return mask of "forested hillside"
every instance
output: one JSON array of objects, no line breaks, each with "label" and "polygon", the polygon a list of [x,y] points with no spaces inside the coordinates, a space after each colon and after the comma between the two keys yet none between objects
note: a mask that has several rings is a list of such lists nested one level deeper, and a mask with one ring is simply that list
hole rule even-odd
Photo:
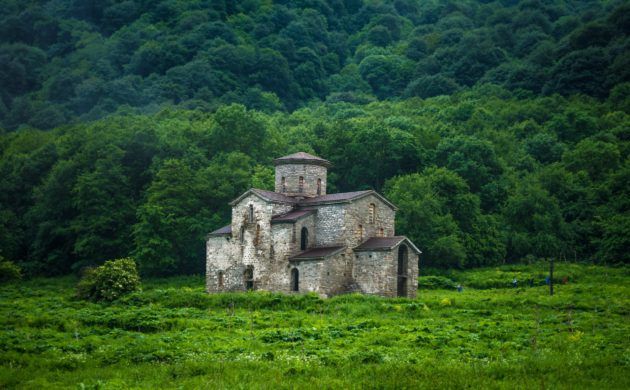
[{"label": "forested hillside", "polygon": [[361,103],[382,99],[447,94],[481,83],[492,83],[537,94],[585,94],[604,99],[616,84],[629,80],[628,32],[630,28],[630,6],[622,0],[608,1],[565,0],[552,2],[535,0],[473,1],[420,1],[304,0],[300,1],[228,0],[161,1],[3,0],[0,9],[0,114],[2,126],[10,131],[26,124],[43,130],[71,122],[96,119],[116,111],[152,113],[167,105],[213,111],[222,104],[237,103],[262,111],[293,110],[313,100]]},{"label": "forested hillside", "polygon": [[145,274],[162,275],[203,272],[205,235],[230,221],[228,202],[250,187],[272,188],[272,158],[298,151],[311,152],[332,161],[329,192],[374,188],[399,205],[397,232],[407,235],[423,249],[422,266],[465,268],[549,257],[614,264],[630,262],[630,164],[628,158],[630,131],[629,53],[630,7],[622,1],[507,1],[484,2],[462,1],[235,1],[94,2],[59,0],[46,2],[4,1],[0,11],[0,118],[4,129],[0,131],[0,256],[18,263],[29,274],[63,274],[118,257],[134,256]]}]

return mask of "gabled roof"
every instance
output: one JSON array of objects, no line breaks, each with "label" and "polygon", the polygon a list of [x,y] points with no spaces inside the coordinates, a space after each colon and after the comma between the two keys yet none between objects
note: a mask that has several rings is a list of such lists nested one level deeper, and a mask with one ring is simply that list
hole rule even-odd
[{"label": "gabled roof", "polygon": [[373,237],[368,239],[358,246],[353,249],[355,251],[388,251],[397,246],[404,241],[412,250],[418,254],[423,253],[405,236],[393,236],[391,237]]},{"label": "gabled roof", "polygon": [[297,203],[296,199],[276,192],[258,189],[254,188],[250,189],[234,200],[229,203],[233,206],[238,203],[243,199],[249,195],[254,194],[262,199],[267,201],[276,203],[295,204]]},{"label": "gabled roof", "polygon": [[298,254],[290,258],[291,261],[312,260],[321,259],[335,255],[341,252],[345,249],[345,246],[333,246],[329,247],[322,247],[312,248]]},{"label": "gabled roof", "polygon": [[220,228],[210,233],[209,232],[209,236],[214,236],[231,235],[232,232],[231,225],[227,225],[225,226]]},{"label": "gabled roof", "polygon": [[293,154],[281,157],[274,160],[274,165],[293,164],[312,164],[327,167],[333,166],[329,161],[319,157],[303,152],[298,152]]},{"label": "gabled roof", "polygon": [[307,198],[300,201],[299,206],[307,206],[324,204],[345,203],[359,199],[369,195],[373,195],[380,199],[384,203],[396,211],[397,207],[377,192],[373,190],[367,190],[363,191],[359,191],[342,193],[329,194],[311,198]]},{"label": "gabled roof", "polygon": [[294,210],[287,213],[281,215],[273,216],[271,220],[271,224],[278,223],[292,223],[302,218],[310,215],[316,212],[313,210]]}]

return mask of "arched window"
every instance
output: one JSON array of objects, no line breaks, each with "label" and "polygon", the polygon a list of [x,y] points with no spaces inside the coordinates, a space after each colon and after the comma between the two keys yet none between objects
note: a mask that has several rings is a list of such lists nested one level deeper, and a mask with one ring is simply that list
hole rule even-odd
[{"label": "arched window", "polygon": [[404,245],[400,245],[398,250],[397,273],[397,296],[403,297],[407,296],[408,262],[408,248]]},{"label": "arched window", "polygon": [[244,243],[245,233],[245,225],[243,224],[240,229],[240,242],[243,243]]},{"label": "arched window", "polygon": [[300,193],[302,193],[304,188],[304,180],[303,176],[299,176],[298,191]]},{"label": "arched window", "polygon": [[299,290],[299,271],[296,267],[291,270],[291,291],[296,292],[300,291]]},{"label": "arched window", "polygon": [[361,240],[363,239],[363,233],[364,235],[363,227],[360,223],[358,226],[357,235],[358,239]]},{"label": "arched window", "polygon": [[254,209],[252,204],[249,205],[248,222],[251,223],[252,223],[254,219]]},{"label": "arched window", "polygon": [[308,246],[308,229],[305,227],[304,226],[301,230],[301,234],[300,249],[302,250],[306,250]]},{"label": "arched window", "polygon": [[384,230],[383,228],[379,228],[379,235],[380,237],[384,237]]},{"label": "arched window", "polygon": [[368,222],[372,225],[375,221],[375,208],[376,208],[375,204],[371,203],[369,206]]},{"label": "arched window", "polygon": [[317,179],[317,195],[321,195],[321,179]]},{"label": "arched window", "polygon": [[254,269],[252,265],[248,265],[245,270],[244,273],[244,280],[245,288],[248,290],[253,290],[254,288]]},{"label": "arched window", "polygon": [[224,273],[223,271],[219,271],[218,274],[218,288],[221,289],[224,287]]},{"label": "arched window", "polygon": [[281,192],[286,192],[286,181],[285,177],[282,177],[281,180]]}]

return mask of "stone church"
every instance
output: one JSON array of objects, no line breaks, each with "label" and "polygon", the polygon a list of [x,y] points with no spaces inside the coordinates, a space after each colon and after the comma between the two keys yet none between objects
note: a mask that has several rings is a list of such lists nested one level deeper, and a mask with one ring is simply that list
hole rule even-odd
[{"label": "stone church", "polygon": [[233,201],[231,223],[209,234],[206,249],[206,287],[208,292],[259,290],[286,292],[314,292],[322,296],[353,292],[394,297],[398,296],[415,297],[417,288],[418,263],[420,251],[407,237],[395,235],[395,205],[373,190],[327,194],[327,169],[331,166],[330,161],[302,152],[275,159],[275,192],[252,188]]}]

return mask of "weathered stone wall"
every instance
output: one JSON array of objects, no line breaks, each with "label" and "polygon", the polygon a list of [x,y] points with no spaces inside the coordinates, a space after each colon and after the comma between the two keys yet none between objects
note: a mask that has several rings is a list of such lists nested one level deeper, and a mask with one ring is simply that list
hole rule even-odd
[{"label": "weathered stone wall", "polygon": [[329,205],[323,205],[317,206],[317,211],[315,219],[315,227],[317,234],[315,242],[315,246],[322,247],[340,245],[345,245],[346,225],[342,222],[344,221],[348,204],[333,204]]},{"label": "weathered stone wall", "polygon": [[[232,212],[232,236],[210,236],[207,242],[206,286],[207,292],[246,290],[244,275],[248,266],[253,267],[254,289],[291,292],[291,268],[298,268],[300,277],[299,292],[315,292],[323,296],[329,296],[350,291],[389,296],[397,296],[397,248],[389,252],[360,252],[355,254],[352,249],[370,237],[379,236],[382,227],[384,236],[393,236],[395,212],[375,196],[371,195],[353,202],[314,206],[317,212],[293,223],[283,223],[271,224],[271,216],[283,214],[292,210],[293,205],[268,202],[252,193],[234,206]],[[301,230],[304,226],[308,229],[308,248],[339,245],[347,247],[344,251],[334,256],[319,260],[289,261],[290,257],[300,253]],[[410,297],[416,294],[416,277],[418,270],[417,255],[409,249],[407,293]],[[375,204],[373,223],[369,219],[369,204]],[[253,217],[250,221],[250,204],[253,209]],[[220,287],[219,272],[222,276]]]},{"label": "weathered stone wall", "polygon": [[324,259],[313,260],[291,261],[291,269],[296,268],[299,270],[299,293],[314,292],[324,297],[327,297],[349,291],[351,276],[348,270],[345,253],[341,253]]},{"label": "weathered stone wall", "polygon": [[[317,191],[317,179],[321,180],[321,195],[326,195],[327,179],[327,168],[319,165],[303,164],[284,164],[275,166],[275,192],[282,193],[291,196],[296,196],[311,197],[318,196]],[[299,191],[299,178],[301,175],[304,179],[302,192]],[[285,189],[283,192],[282,183],[282,177],[285,177]]]},{"label": "weathered stone wall", "polygon": [[[243,199],[232,208],[232,237],[228,243],[226,237],[211,237],[207,244],[207,291],[237,291],[246,289],[244,274],[247,266],[252,266],[254,274],[254,288],[263,288],[269,284],[269,276],[273,271],[270,266],[270,254],[272,253],[271,216],[291,211],[292,205],[269,203],[252,194]],[[224,272],[223,288],[218,287],[218,272]],[[249,206],[253,206],[253,220],[249,220]]]},{"label": "weathered stone wall", "polygon": [[[367,294],[381,295],[391,297],[397,296],[398,292],[398,254],[399,246],[406,244],[402,243],[395,247],[390,251],[373,251],[359,252],[355,253],[355,260],[353,272],[353,277],[360,292]],[[406,296],[411,298],[416,297],[417,291],[418,257],[407,245],[408,254],[407,271]]]},{"label": "weathered stone wall", "polygon": [[320,294],[326,296],[330,296],[348,292],[351,292],[352,282],[352,256],[347,254],[348,250],[326,259],[322,271]]},{"label": "weathered stone wall", "polygon": [[322,294],[321,290],[322,278],[322,273],[325,266],[326,259],[319,260],[306,260],[298,262],[291,262],[289,273],[290,275],[290,269],[297,268],[299,272],[299,293],[316,292],[314,293]]},{"label": "weathered stone wall", "polygon": [[391,279],[396,277],[395,273],[396,269],[392,267],[393,260],[391,252],[376,251],[370,252],[356,252],[353,271],[353,278],[360,292],[366,294],[377,294],[381,295],[392,296],[391,285]]},{"label": "weathered stone wall", "polygon": [[308,248],[312,247],[311,236],[314,241],[315,230],[314,215],[310,215],[292,223],[288,223],[272,224],[271,236],[272,240],[271,245],[273,249],[270,253],[268,266],[269,274],[261,280],[260,288],[273,291],[290,291],[290,267],[289,258],[301,252],[300,245],[300,234],[303,227],[307,228],[309,235]]},{"label": "weathered stone wall", "polygon": [[[353,248],[357,246],[369,238],[380,236],[380,229],[383,228],[383,237],[390,237],[395,235],[395,211],[374,195],[370,195],[355,201],[346,208],[346,213],[344,218],[346,234],[346,245]],[[369,210],[370,204],[375,204],[375,213],[373,222],[369,222]]]},{"label": "weathered stone wall", "polygon": [[[233,269],[237,261],[236,247],[230,236],[215,236],[207,238],[206,247],[206,292],[217,292],[227,290],[227,286],[234,284],[234,275],[228,271]],[[223,272],[223,286],[219,286],[219,272]]]}]

